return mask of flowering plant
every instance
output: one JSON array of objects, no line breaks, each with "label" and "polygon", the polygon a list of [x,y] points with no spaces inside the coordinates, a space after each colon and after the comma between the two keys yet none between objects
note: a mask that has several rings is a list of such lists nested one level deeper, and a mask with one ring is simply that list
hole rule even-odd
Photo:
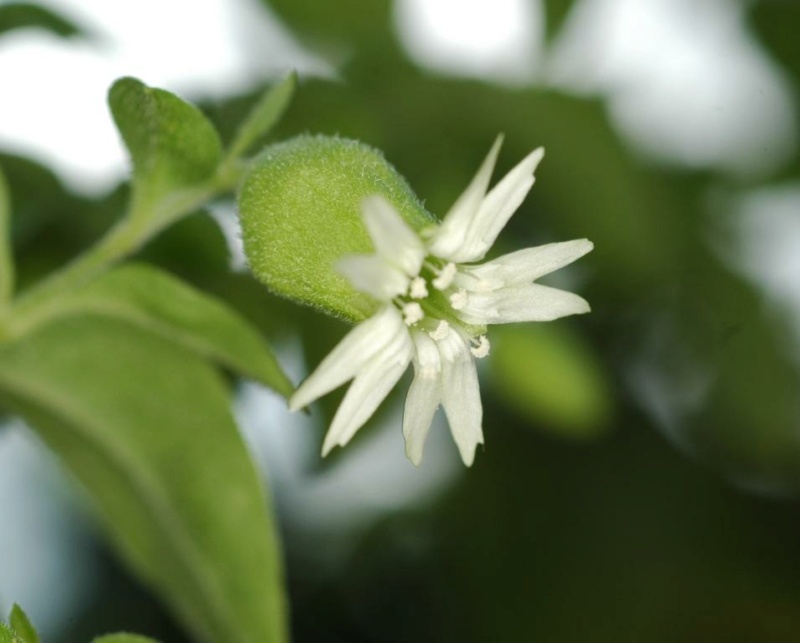
[{"label": "flowering plant", "polygon": [[526,321],[546,321],[590,311],[588,303],[578,295],[534,283],[536,279],[568,264],[592,250],[592,243],[585,239],[524,249],[478,265],[534,183],[534,172],[544,153],[542,147],[532,152],[487,193],[490,177],[502,142],[499,137],[474,179],[440,223],[417,232],[408,225],[390,202],[380,195],[367,197],[362,204],[364,224],[375,247],[375,254],[344,256],[336,265],[358,291],[368,294],[382,305],[377,313],[352,330],[291,397],[289,407],[296,410],[353,378],[353,382],[335,416],[323,444],[323,456],[336,445],[344,446],[377,408],[412,361],[415,375],[406,399],[403,426],[407,456],[416,466],[421,462],[425,442],[434,413],[442,404],[464,464],[472,465],[476,446],[483,443],[482,412],[475,359],[487,356],[491,347],[485,333],[486,325]]}]

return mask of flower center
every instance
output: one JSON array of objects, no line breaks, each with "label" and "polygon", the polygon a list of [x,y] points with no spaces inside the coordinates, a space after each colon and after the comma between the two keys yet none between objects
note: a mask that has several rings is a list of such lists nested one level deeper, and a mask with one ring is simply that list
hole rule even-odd
[{"label": "flower center", "polygon": [[409,279],[406,294],[396,297],[393,301],[403,315],[403,320],[406,325],[425,332],[436,341],[441,341],[446,338],[451,329],[455,330],[470,347],[471,354],[478,359],[489,355],[490,343],[482,329],[473,327],[463,322],[458,312],[467,305],[467,293],[465,289],[452,287],[458,269],[453,262],[446,263],[434,257],[430,257],[424,262],[421,273]]}]

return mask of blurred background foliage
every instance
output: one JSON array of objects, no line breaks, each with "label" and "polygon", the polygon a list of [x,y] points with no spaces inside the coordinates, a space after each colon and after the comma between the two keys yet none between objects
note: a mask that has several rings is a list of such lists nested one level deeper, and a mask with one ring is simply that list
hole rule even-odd
[{"label": "blurred background foliage", "polygon": [[[746,260],[750,241],[740,225],[747,196],[798,186],[800,162],[792,118],[787,123],[783,151],[764,145],[761,154],[777,159],[748,172],[652,154],[621,130],[609,93],[572,91],[544,78],[502,83],[424,68],[397,38],[395,3],[384,0],[263,0],[304,46],[336,68],[335,78],[305,77],[273,141],[310,131],[357,138],[382,149],[434,213],[443,214],[471,177],[498,131],[506,133],[498,177],[538,144],[548,149],[534,190],[501,237],[498,252],[559,240],[588,237],[597,249],[553,283],[578,291],[593,305],[593,314],[550,324],[493,329],[493,352],[481,374],[487,447],[468,472],[453,468],[447,443],[416,471],[409,464],[398,479],[381,476],[380,465],[362,466],[379,431],[399,432],[395,394],[351,448],[320,462],[314,453],[339,398],[325,399],[302,425],[266,408],[252,412],[276,432],[305,431],[307,442],[286,436],[264,447],[281,514],[295,642],[643,641],[764,642],[795,640],[800,629],[800,322],[796,303],[781,297]],[[229,301],[260,327],[286,357],[313,367],[345,331],[344,325],[272,297],[242,270],[230,270],[229,241],[209,213],[199,213],[170,229],[141,252],[140,256]],[[73,193],[52,171],[33,160],[3,152],[0,163],[11,187],[14,241],[22,287],[60,265],[96,239],[119,215],[127,188],[123,185],[101,196]],[[167,615],[117,564],[91,535],[93,590],[50,640],[83,642],[104,629],[133,630],[167,641],[183,640]],[[800,69],[800,8],[788,2],[756,0],[738,6],[745,31],[783,80],[796,118]],[[264,86],[204,101],[202,107],[228,139]],[[546,0],[544,52],[553,48],[583,2]],[[81,29],[51,14],[28,11],[15,23],[0,6],[0,32],[32,22],[70,37]],[[363,489],[409,484],[406,503]],[[769,215],[755,213],[756,230],[768,236]],[[0,585],[2,602],[22,599]],[[800,199],[796,198],[789,215],[800,218]],[[59,601],[59,587],[50,587],[49,601]]]}]

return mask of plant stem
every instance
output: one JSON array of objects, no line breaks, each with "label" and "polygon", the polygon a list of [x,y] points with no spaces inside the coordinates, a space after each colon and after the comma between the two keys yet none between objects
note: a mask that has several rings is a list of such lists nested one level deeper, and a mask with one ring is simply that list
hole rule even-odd
[{"label": "plant stem", "polygon": [[9,307],[14,288],[14,267],[11,247],[10,232],[10,207],[6,182],[3,176],[0,172],[0,319]]},{"label": "plant stem", "polygon": [[47,315],[51,307],[57,307],[59,298],[97,277],[136,251],[165,228],[220,194],[233,188],[239,179],[239,168],[226,164],[208,183],[177,194],[157,207],[132,207],[127,215],[93,246],[62,269],[52,274],[21,295],[6,312],[5,318],[0,323],[0,341],[5,337],[17,337],[24,334],[36,320]]}]

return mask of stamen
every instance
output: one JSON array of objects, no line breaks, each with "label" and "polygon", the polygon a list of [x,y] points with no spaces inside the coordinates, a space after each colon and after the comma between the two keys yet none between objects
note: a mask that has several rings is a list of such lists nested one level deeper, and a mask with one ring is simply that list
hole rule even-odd
[{"label": "stamen", "polygon": [[434,331],[429,334],[431,338],[436,341],[440,341],[446,338],[448,335],[450,327],[446,320],[440,320],[440,321],[437,327]]},{"label": "stamen", "polygon": [[404,323],[408,326],[412,326],[420,321],[424,318],[424,313],[422,307],[417,302],[410,302],[402,305],[402,310]]},{"label": "stamen", "polygon": [[463,309],[467,302],[467,294],[465,289],[461,289],[449,296],[449,300],[451,305],[455,310],[459,310]]},{"label": "stamen", "polygon": [[412,299],[423,299],[428,296],[428,291],[426,285],[425,279],[420,276],[416,276],[410,282],[410,287],[409,294]]},{"label": "stamen", "polygon": [[469,349],[474,357],[479,359],[488,356],[490,349],[490,344],[488,339],[486,335],[482,335],[477,338],[477,344]]},{"label": "stamen", "polygon": [[453,262],[449,262],[441,270],[436,278],[434,278],[432,282],[435,288],[441,291],[444,290],[450,286],[456,274],[457,270],[456,266]]}]

